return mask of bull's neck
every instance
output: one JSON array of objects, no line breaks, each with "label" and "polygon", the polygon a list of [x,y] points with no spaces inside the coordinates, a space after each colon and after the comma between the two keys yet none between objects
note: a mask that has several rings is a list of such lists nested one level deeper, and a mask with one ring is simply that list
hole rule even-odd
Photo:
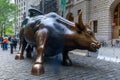
[{"label": "bull's neck", "polygon": [[66,34],[64,35],[65,43],[65,44],[66,47],[70,47],[73,48],[71,47],[75,48],[76,47],[75,42],[75,38],[74,33],[72,34]]}]

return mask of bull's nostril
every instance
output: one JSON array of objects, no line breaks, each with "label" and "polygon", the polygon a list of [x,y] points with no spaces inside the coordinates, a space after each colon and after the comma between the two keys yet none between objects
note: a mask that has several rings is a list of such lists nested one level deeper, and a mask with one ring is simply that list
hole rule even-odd
[{"label": "bull's nostril", "polygon": [[97,46],[93,45],[91,45],[95,48]]},{"label": "bull's nostril", "polygon": [[94,49],[96,46],[96,45],[97,44],[93,43],[91,44]]}]

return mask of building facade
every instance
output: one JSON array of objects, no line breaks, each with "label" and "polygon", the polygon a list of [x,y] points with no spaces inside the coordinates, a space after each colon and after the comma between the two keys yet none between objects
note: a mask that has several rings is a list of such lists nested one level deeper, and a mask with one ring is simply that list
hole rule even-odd
[{"label": "building facade", "polygon": [[28,9],[32,8],[32,6],[36,6],[39,5],[41,0],[14,0],[15,4],[17,5],[19,10],[20,10],[17,16],[17,20],[18,20],[16,24],[15,25],[17,29],[18,33],[19,32],[21,24],[23,20],[28,14]]},{"label": "building facade", "polygon": [[[120,0],[66,0],[68,1],[67,5],[66,15],[71,12],[72,12],[75,18],[75,21],[77,21],[77,18],[80,10],[81,12],[82,10],[83,16],[82,16],[84,24],[86,24],[90,21],[88,20],[92,20],[92,26],[91,26],[93,30],[94,31],[97,38],[97,39],[101,40],[105,40],[118,39],[120,38]],[[69,1],[70,1],[74,2],[71,4]]]},{"label": "building facade", "polygon": [[49,13],[50,12],[54,12],[58,13],[58,0],[41,0],[41,3],[39,5],[39,10],[43,12],[45,14]]},{"label": "building facade", "polygon": [[17,16],[18,21],[15,25],[18,29],[19,31],[20,29],[20,27],[23,20],[28,14],[29,16],[28,9],[33,8],[39,9],[41,11],[45,14],[50,12],[54,12],[58,13],[58,0],[14,0],[15,4],[19,6],[18,7],[20,11]]},{"label": "building facade", "polygon": [[[19,11],[20,10],[17,15],[17,23],[15,25],[16,31],[19,31],[19,29],[21,25],[21,23],[23,19],[23,15],[25,14],[26,10],[26,4],[25,0],[14,0],[14,2],[18,7]],[[16,34],[16,33],[15,32],[15,34]]]}]

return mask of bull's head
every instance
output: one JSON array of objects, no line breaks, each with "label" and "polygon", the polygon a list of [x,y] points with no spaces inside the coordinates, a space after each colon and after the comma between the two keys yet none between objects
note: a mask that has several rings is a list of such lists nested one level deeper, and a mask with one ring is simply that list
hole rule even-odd
[{"label": "bull's head", "polygon": [[[88,26],[83,24],[82,17],[82,12],[80,12],[78,18],[78,24],[77,22],[76,26],[78,29],[79,35],[81,36],[79,36],[77,41],[81,47],[82,46],[84,48],[85,48],[91,51],[96,51],[99,47],[100,49],[100,44],[96,39],[94,33],[89,26],[88,24]],[[79,38],[82,38],[83,41],[79,40]]]},{"label": "bull's head", "polygon": [[96,39],[94,33],[88,25],[84,25],[82,19],[82,12],[80,12],[78,18],[78,24],[77,22],[75,26],[77,29],[76,30],[76,34],[74,35],[75,37],[74,36],[75,42],[77,45],[79,49],[86,49],[90,51],[95,51],[93,52],[98,51],[96,50],[100,48],[100,44]]}]

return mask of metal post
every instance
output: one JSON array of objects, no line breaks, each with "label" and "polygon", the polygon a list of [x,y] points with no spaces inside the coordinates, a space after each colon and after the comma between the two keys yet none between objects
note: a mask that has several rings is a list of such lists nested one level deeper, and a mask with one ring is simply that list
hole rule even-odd
[{"label": "metal post", "polygon": [[44,0],[42,0],[42,6],[43,10],[42,8],[44,14]]}]

